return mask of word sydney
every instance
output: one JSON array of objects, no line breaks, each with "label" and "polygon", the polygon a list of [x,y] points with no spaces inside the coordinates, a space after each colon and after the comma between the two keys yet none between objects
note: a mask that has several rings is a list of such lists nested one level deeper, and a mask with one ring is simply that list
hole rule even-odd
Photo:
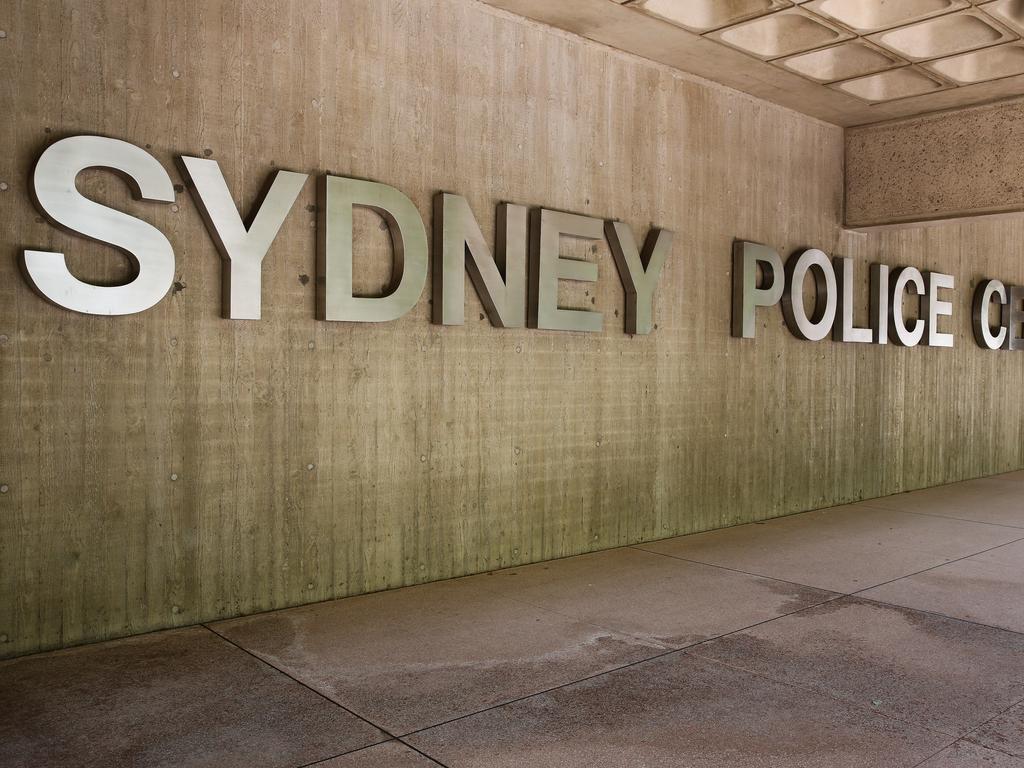
[{"label": "word sydney", "polygon": [[[559,307],[559,280],[594,282],[598,279],[597,263],[561,257],[559,250],[561,236],[595,240],[606,237],[625,291],[625,332],[646,335],[653,328],[652,303],[657,283],[672,246],[673,232],[652,228],[641,252],[628,225],[553,210],[502,203],[497,208],[496,246],[493,257],[467,201],[456,194],[438,193],[433,205],[433,320],[442,325],[458,325],[464,322],[466,270],[493,326],[600,332],[603,316],[597,311]],[[26,249],[22,255],[24,272],[33,288],[46,299],[63,308],[87,314],[124,315],[145,311],[161,301],[171,287],[175,270],[175,252],[165,235],[151,224],[85,198],[76,188],[76,177],[87,168],[111,169],[127,179],[138,199],[168,203],[175,200],[172,180],[160,162],[145,150],[121,140],[97,136],[74,136],[55,142],[40,155],[30,181],[37,204],[53,223],[73,232],[110,245],[127,254],[135,268],[132,279],[121,285],[96,285],[79,280],[68,270],[62,253]],[[384,322],[400,318],[420,301],[428,276],[428,242],[423,220],[413,202],[396,188],[364,180],[327,175],[318,179],[317,312],[319,319],[333,321]],[[183,156],[181,161],[188,185],[223,262],[223,316],[234,320],[261,318],[262,263],[309,175],[277,170],[246,225],[233,201],[222,171],[215,160]],[[395,277],[383,296],[358,296],[353,289],[353,208],[367,207],[381,216],[390,231]]]}]

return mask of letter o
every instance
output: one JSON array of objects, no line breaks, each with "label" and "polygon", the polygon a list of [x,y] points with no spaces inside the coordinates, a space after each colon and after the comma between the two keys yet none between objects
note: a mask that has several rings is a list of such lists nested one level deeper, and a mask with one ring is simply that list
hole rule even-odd
[{"label": "letter o", "polygon": [[[783,314],[790,331],[799,338],[817,342],[830,334],[835,319],[837,304],[837,285],[833,266],[827,255],[819,249],[809,249],[791,257],[786,264],[786,289],[782,301]],[[803,298],[803,286],[807,273],[813,270],[816,294],[813,314],[808,318]]]}]

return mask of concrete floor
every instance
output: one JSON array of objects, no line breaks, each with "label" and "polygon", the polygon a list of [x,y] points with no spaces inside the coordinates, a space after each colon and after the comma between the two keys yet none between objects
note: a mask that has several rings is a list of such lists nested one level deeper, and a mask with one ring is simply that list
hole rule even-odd
[{"label": "concrete floor", "polygon": [[461,579],[0,662],[0,766],[199,766],[363,768],[606,766],[660,768],[904,766],[1024,768],[1024,477],[1020,472],[729,529]]}]

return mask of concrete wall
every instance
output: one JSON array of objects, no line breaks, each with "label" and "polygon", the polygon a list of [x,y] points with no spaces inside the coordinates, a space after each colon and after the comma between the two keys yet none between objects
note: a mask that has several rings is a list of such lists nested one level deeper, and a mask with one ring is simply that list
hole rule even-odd
[{"label": "concrete wall", "polygon": [[1013,99],[986,105],[849,129],[846,136],[846,223],[856,228],[947,220],[1024,211],[1024,99]]},{"label": "concrete wall", "polygon": [[[0,44],[0,97],[9,110],[0,127],[0,234],[0,424],[0,655],[8,655],[464,574],[747,521],[1021,467],[1021,356],[976,350],[969,338],[969,285],[982,274],[1022,282],[1020,223],[996,222],[859,237],[841,232],[843,134],[836,128],[465,0],[311,0],[167,2],[35,0],[8,4]],[[130,201],[121,180],[99,171],[82,175],[83,190],[155,223],[176,246],[177,282],[173,293],[145,314],[120,318],[78,316],[42,302],[19,276],[15,258],[23,246],[63,250],[81,278],[123,280],[125,261],[104,247],[59,233],[41,219],[26,194],[31,165],[47,142],[76,133],[102,133],[147,146],[180,182],[173,158],[186,153],[217,159],[246,211],[273,167],[361,176],[393,184],[410,195],[426,218],[438,189],[466,194],[490,239],[495,203],[505,200],[625,219],[640,236],[652,223],[678,232],[657,296],[654,334],[633,339],[622,332],[623,293],[606,245],[585,254],[600,265],[598,286],[566,289],[565,301],[602,309],[606,329],[593,335],[492,328],[471,288],[465,327],[431,326],[428,295],[401,321],[373,326],[315,321],[314,185],[309,183],[264,265],[263,321],[220,319],[220,263],[192,199],[181,189],[175,207]],[[730,252],[734,236],[767,242],[786,252],[807,244],[854,256],[864,281],[869,259],[949,270],[959,281],[954,351],[798,342],[785,330],[779,310],[764,311],[755,341],[729,338]],[[368,213],[357,220],[357,287],[374,289],[387,279],[387,239]]]}]

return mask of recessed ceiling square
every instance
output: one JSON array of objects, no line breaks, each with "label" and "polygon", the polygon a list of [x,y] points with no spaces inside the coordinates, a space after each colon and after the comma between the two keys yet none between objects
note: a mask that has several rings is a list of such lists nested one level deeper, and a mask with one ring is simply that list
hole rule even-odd
[{"label": "recessed ceiling square", "polygon": [[1024,34],[1024,2],[1020,0],[996,0],[993,2],[985,3],[980,6],[983,11],[1009,26],[1020,34]]},{"label": "recessed ceiling square", "polygon": [[970,84],[1024,74],[1024,46],[1018,42],[983,49],[952,57],[929,62],[927,66],[942,75],[960,84]]},{"label": "recessed ceiling square", "polygon": [[710,37],[763,59],[772,59],[806,51],[849,39],[853,35],[798,8],[785,10],[715,32],[710,33]]},{"label": "recessed ceiling square", "polygon": [[832,86],[863,100],[871,102],[883,102],[920,95],[943,89],[946,84],[914,68],[909,66],[838,83]]},{"label": "recessed ceiling square", "polygon": [[813,80],[825,83],[859,77],[895,67],[905,63],[903,60],[865,41],[856,40],[842,43],[838,45],[790,57],[776,62],[784,67]]},{"label": "recessed ceiling square", "polygon": [[976,10],[970,10],[871,35],[869,39],[913,61],[919,61],[944,57],[1003,42],[1013,38],[1012,34]]},{"label": "recessed ceiling square", "polygon": [[700,33],[726,26],[778,10],[793,6],[791,0],[636,0],[630,7],[695,32]]},{"label": "recessed ceiling square", "polygon": [[861,34],[873,32],[922,20],[932,16],[969,7],[969,0],[811,0],[804,7],[840,23]]}]

